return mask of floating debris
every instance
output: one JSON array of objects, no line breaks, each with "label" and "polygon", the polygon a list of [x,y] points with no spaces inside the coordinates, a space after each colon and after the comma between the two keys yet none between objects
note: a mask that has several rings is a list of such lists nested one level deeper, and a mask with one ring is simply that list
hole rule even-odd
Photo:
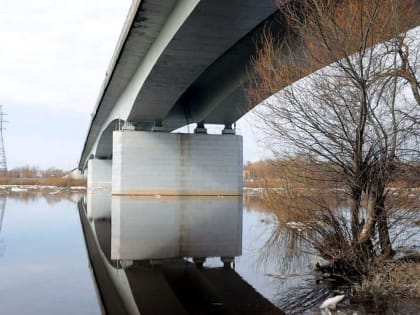
[{"label": "floating debris", "polygon": [[292,277],[296,277],[305,276],[302,274],[286,274],[288,275],[277,273],[266,273],[265,276],[267,276],[278,279],[287,279]]},{"label": "floating debris", "polygon": [[337,296],[330,298],[327,299],[321,304],[320,309],[325,309],[327,308],[331,310],[335,310],[338,303],[342,301],[345,297],[345,295],[337,295]]},{"label": "floating debris", "polygon": [[13,192],[25,192],[29,190],[25,188],[16,187],[12,187],[11,190]]}]

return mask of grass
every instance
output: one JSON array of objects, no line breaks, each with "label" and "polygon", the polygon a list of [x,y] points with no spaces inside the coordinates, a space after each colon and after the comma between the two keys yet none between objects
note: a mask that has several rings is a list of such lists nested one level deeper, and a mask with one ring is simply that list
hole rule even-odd
[{"label": "grass", "polygon": [[388,260],[384,261],[377,261],[372,267],[368,275],[359,283],[354,286],[354,296],[360,299],[364,299],[367,297],[395,297],[395,296],[403,298],[420,298],[420,263],[410,262],[405,262],[393,260]]}]

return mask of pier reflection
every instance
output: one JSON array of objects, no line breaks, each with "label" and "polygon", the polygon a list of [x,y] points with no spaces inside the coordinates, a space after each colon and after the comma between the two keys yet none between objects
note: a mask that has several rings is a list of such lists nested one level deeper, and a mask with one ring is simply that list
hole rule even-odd
[{"label": "pier reflection", "polygon": [[0,196],[0,233],[2,228],[3,223],[4,213],[5,211],[7,198],[4,196]]},{"label": "pier reflection", "polygon": [[5,248],[3,238],[1,237],[1,233],[2,229],[4,216],[6,207],[7,196],[0,196],[0,257],[2,257],[4,253]]},{"label": "pier reflection", "polygon": [[180,258],[185,257],[233,257],[241,255],[242,241],[242,198],[238,197],[200,197],[158,198],[152,197],[134,198],[114,197],[112,199],[112,216],[111,259],[120,260],[134,260]]},{"label": "pier reflection", "polygon": [[[258,293],[233,270],[231,263],[235,256],[240,256],[242,252],[242,197],[142,197],[138,198],[115,196],[99,191],[88,191],[86,202],[79,202],[79,210],[91,264],[101,301],[107,314],[279,314],[283,313]],[[216,268],[202,267],[206,257],[220,257],[225,263],[224,267]]]}]

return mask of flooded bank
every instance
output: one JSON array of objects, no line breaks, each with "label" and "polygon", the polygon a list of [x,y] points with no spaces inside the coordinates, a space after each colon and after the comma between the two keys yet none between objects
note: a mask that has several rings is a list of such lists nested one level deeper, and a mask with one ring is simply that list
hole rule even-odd
[{"label": "flooded bank", "polygon": [[[129,313],[126,308],[145,314],[203,314],[210,311],[219,314],[261,314],[265,312],[293,314],[320,314],[319,305],[328,297],[338,293],[351,294],[349,288],[332,286],[325,283],[317,284],[309,269],[313,258],[299,243],[275,222],[271,213],[253,198],[204,198],[196,199],[151,197],[139,199],[94,195],[71,192],[49,193],[21,191],[8,191],[0,196],[1,215],[0,246],[0,314],[102,314],[107,308],[106,304],[117,305],[113,298],[118,298],[124,307],[114,313]],[[420,306],[415,301],[396,299],[392,301],[367,301],[353,305],[348,297],[339,306],[340,313],[349,314],[419,314]],[[105,295],[100,291],[104,284],[107,289],[118,293]],[[77,202],[83,200],[81,211],[80,217]],[[223,269],[222,257],[229,268]],[[98,261],[103,267],[94,266]]]}]

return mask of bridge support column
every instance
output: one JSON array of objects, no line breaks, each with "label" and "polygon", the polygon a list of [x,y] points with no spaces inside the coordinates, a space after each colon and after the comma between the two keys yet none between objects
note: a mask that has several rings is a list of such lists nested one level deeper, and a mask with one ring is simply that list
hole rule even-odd
[{"label": "bridge support column", "polygon": [[87,186],[88,189],[92,189],[101,188],[111,189],[112,179],[112,159],[90,159],[88,162]]},{"label": "bridge support column", "polygon": [[137,131],[113,131],[112,191],[114,195],[210,195],[242,195],[242,137],[234,135],[182,134],[160,133]]},{"label": "bridge support column", "polygon": [[207,129],[205,127],[204,122],[199,122],[197,125],[197,126],[194,131],[194,133],[199,134],[199,133],[203,134],[207,134]]}]

